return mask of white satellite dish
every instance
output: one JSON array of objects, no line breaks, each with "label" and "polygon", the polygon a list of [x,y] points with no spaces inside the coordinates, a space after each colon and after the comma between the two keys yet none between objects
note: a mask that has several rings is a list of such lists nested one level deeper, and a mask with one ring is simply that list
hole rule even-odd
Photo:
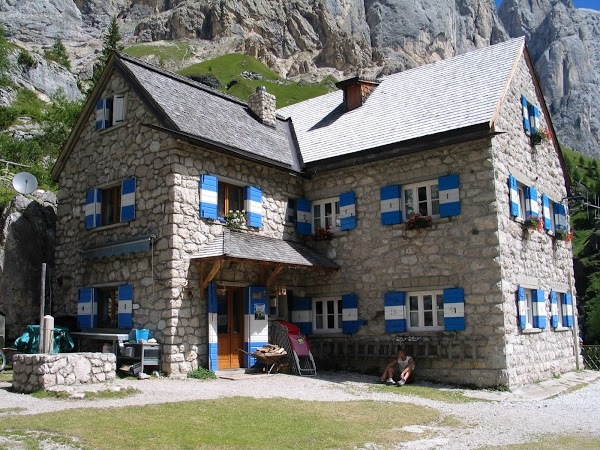
[{"label": "white satellite dish", "polygon": [[38,183],[36,178],[31,174],[27,172],[20,172],[14,176],[12,182],[14,189],[18,192],[22,194],[29,194],[33,192],[37,189]]}]

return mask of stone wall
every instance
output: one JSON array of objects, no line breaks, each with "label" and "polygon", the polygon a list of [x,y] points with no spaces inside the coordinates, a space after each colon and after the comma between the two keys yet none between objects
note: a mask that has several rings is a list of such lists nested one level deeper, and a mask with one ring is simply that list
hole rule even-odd
[{"label": "stone wall", "polygon": [[12,387],[16,392],[27,393],[50,388],[59,385],[67,385],[102,382],[114,380],[116,375],[116,355],[109,353],[75,353],[73,354],[16,354],[13,358],[13,378]]},{"label": "stone wall", "polygon": [[[523,130],[521,106],[521,94],[540,106],[542,99],[537,95],[528,66],[522,57],[518,66],[495,125],[497,131],[505,132],[494,138],[495,183],[497,194],[497,208],[501,249],[499,261],[502,271],[502,294],[504,298],[504,328],[506,332],[506,342],[507,376],[511,384],[524,384],[550,378],[554,375],[575,369],[575,358],[573,329],[565,328],[556,330],[550,327],[550,304],[546,302],[548,312],[547,327],[539,332],[525,333],[518,328],[517,315],[516,291],[519,286],[544,290],[547,296],[549,291],[570,292],[573,284],[572,244],[556,240],[545,232],[526,232],[510,215],[508,177],[510,173],[527,185],[536,187],[539,193],[545,193],[553,202],[561,202],[567,195],[565,180],[558,153],[552,142],[547,141],[535,146],[531,145],[530,140]],[[550,127],[540,107],[542,130]]]}]

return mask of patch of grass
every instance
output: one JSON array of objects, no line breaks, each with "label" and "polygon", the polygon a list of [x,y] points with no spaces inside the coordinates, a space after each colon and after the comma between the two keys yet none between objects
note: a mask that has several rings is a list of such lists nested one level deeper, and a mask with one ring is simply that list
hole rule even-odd
[{"label": "patch of grass", "polygon": [[447,415],[439,422],[439,426],[446,427],[454,427],[452,428],[460,427],[465,428],[465,426],[464,422],[455,416],[451,415]]},{"label": "patch of grass", "polygon": [[43,390],[39,390],[31,393],[30,395],[35,398],[42,399],[48,399],[52,398],[61,399],[66,399],[70,397],[70,394],[66,391],[57,391]]},{"label": "patch of grass", "polygon": [[1,434],[40,430],[65,436],[81,438],[81,446],[101,449],[130,448],[160,449],[165,448],[236,448],[253,449],[276,448],[345,448],[362,447],[367,441],[386,448],[419,437],[401,430],[406,425],[429,425],[439,417],[435,409],[407,404],[384,405],[372,401],[349,402],[308,402],[286,399],[237,398],[105,409],[81,409],[64,411],[59,415],[52,413],[40,414],[33,417],[15,416],[3,417],[0,426]]},{"label": "patch of grass", "polygon": [[191,378],[203,380],[217,379],[217,377],[215,373],[214,372],[202,367],[199,367],[199,368],[193,371],[188,372],[187,374],[187,378]]},{"label": "patch of grass", "polygon": [[377,385],[372,386],[371,389],[381,392],[393,392],[399,395],[412,395],[427,399],[449,403],[460,403],[481,402],[485,400],[465,396],[463,390],[451,388],[419,385],[412,384],[399,387],[395,386]]},{"label": "patch of grass", "polygon": [[[0,382],[12,382],[13,373],[11,369],[9,369],[5,368],[1,373],[0,371]],[[0,207],[3,207],[2,203],[0,201]]]},{"label": "patch of grass", "polygon": [[118,390],[106,389],[98,391],[91,391],[85,393],[85,399],[89,400],[112,399],[124,398],[138,394],[139,394],[143,391],[133,387],[126,387],[128,388]]},{"label": "patch of grass", "polygon": [[9,408],[0,408],[0,414],[16,412],[25,411],[25,408],[19,407],[11,407]]},{"label": "patch of grass", "polygon": [[498,446],[490,447],[496,450],[510,450],[514,449],[525,450],[552,450],[556,449],[593,450],[600,448],[600,438],[595,436],[569,435],[563,435],[546,434],[533,437],[530,442],[523,443],[499,447]]},{"label": "patch of grass", "polygon": [[168,62],[173,62],[178,63],[192,56],[192,53],[188,44],[181,41],[173,41],[159,45],[155,44],[137,44],[126,48],[122,51],[131,56],[139,58],[150,56],[157,56],[162,67]]},{"label": "patch of grass", "polygon": [[[256,58],[242,54],[234,53],[225,55],[200,63],[192,65],[178,72],[181,75],[189,77],[193,76],[212,75],[219,79],[223,87],[222,91],[246,101],[251,93],[255,92],[257,87],[265,86],[268,92],[276,96],[277,107],[280,108],[289,105],[330,92],[336,80],[332,77],[328,77],[319,83],[296,83],[280,79],[277,74]],[[239,75],[244,71],[258,73],[264,78],[260,80],[250,80]]]},{"label": "patch of grass", "polygon": [[37,122],[41,122],[44,110],[46,105],[37,95],[34,91],[27,89],[20,89],[17,94],[15,101],[10,105],[17,113],[17,115],[30,117]]}]

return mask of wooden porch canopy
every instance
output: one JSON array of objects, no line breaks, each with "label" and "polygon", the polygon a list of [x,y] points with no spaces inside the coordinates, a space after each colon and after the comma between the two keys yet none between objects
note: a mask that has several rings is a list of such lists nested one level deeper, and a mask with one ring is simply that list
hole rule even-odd
[{"label": "wooden porch canopy", "polygon": [[[338,270],[339,266],[334,262],[301,243],[272,238],[243,232],[232,231],[224,227],[223,233],[212,242],[204,246],[198,254],[192,256],[192,260],[200,262],[201,287],[203,291],[215,277],[221,268],[224,262],[233,261],[257,264],[266,269],[272,270],[265,278],[265,286],[270,286],[284,268],[295,268],[319,270]],[[207,273],[205,272],[207,264],[211,266]]]}]

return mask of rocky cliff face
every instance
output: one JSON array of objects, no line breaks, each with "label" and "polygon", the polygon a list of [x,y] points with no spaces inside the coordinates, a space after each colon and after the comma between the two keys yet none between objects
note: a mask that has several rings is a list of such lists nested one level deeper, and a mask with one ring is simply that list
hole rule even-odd
[{"label": "rocky cliff face", "polygon": [[561,143],[590,156],[600,157],[600,113],[595,106],[600,99],[600,12],[575,8],[570,0],[536,0],[532,1],[512,0],[504,0],[499,10],[499,14],[510,36],[526,36],[529,49]]},{"label": "rocky cliff face", "polygon": [[[17,195],[5,209],[0,217],[0,310],[6,314],[7,342],[23,333],[25,324],[35,324],[39,322],[40,303],[41,267],[44,262],[48,264],[48,272],[53,268],[55,240],[54,228],[56,221],[56,196],[50,192],[36,191],[30,196]],[[48,308],[45,313],[51,313]]]},{"label": "rocky cliff face", "polygon": [[526,35],[535,64],[562,143],[590,155],[600,155],[600,126],[597,111],[592,107],[600,97],[598,82],[600,71],[600,12],[575,9],[570,0],[504,0],[497,14],[493,0],[106,0],[0,0],[0,19],[7,28],[9,36],[32,49],[48,48],[56,37],[62,37],[74,60],[76,70],[87,76],[101,44],[101,38],[112,16],[118,16],[125,43],[187,39],[196,53],[187,63],[236,50],[259,57],[286,77],[314,73],[329,67],[353,76],[357,71],[367,76],[391,73],[452,56],[516,36]]}]

